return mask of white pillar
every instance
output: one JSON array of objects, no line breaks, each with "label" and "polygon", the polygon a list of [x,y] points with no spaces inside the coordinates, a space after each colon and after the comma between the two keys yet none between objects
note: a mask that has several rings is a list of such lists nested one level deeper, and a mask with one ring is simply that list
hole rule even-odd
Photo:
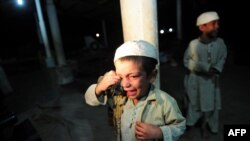
[{"label": "white pillar", "polygon": [[63,49],[63,45],[62,43],[60,29],[59,27],[57,13],[54,4],[53,0],[46,0],[46,5],[48,17],[50,28],[52,36],[53,42],[55,49],[56,53],[57,61],[59,68],[60,66],[64,66],[66,65],[66,61]]},{"label": "white pillar", "polygon": [[107,47],[108,47],[108,42],[107,38],[106,25],[105,20],[102,20],[102,28],[103,34],[104,46]]},{"label": "white pillar", "polygon": [[45,47],[46,59],[46,64],[48,68],[50,68],[55,67],[55,63],[53,58],[51,52],[49,44],[49,42],[47,34],[46,27],[44,21],[43,14],[40,3],[40,0],[35,0],[35,4],[37,13],[39,28],[40,34],[41,32],[42,41]]},{"label": "white pillar", "polygon": [[51,32],[56,55],[58,67],[56,69],[58,81],[58,83],[62,85],[70,83],[74,81],[74,78],[70,67],[67,65],[64,53],[63,46],[61,38],[60,28],[59,27],[57,13],[54,4],[53,0],[46,0],[46,5],[48,18]]},{"label": "white pillar", "polygon": [[[121,13],[123,30],[124,41],[135,40],[145,40],[153,44],[157,49],[158,51],[158,28],[157,9],[157,5],[156,0],[120,0]],[[160,87],[160,72],[159,68],[160,66],[158,64],[158,75],[155,84],[158,87]],[[159,58],[158,61],[159,63]]]},{"label": "white pillar", "polygon": [[181,19],[182,14],[181,16],[182,11],[181,8],[182,5],[181,0],[176,0],[176,13],[177,19],[176,17],[177,21],[176,20],[177,24],[177,37],[180,41],[182,38],[182,19],[181,21],[182,17]]}]

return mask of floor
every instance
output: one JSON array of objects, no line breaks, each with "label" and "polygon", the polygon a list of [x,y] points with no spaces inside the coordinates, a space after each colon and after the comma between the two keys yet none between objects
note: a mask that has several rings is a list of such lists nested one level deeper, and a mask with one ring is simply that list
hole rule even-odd
[{"label": "floor", "polygon": [[[103,106],[99,107],[92,107],[85,104],[83,97],[87,87],[96,81],[99,75],[103,73],[108,69],[112,68],[112,66],[107,64],[108,59],[105,60],[105,55],[98,58],[98,59],[89,57],[75,63],[71,63],[75,77],[74,82],[63,86],[59,85],[56,80],[56,72],[52,69],[47,69],[40,67],[32,69],[19,68],[19,73],[9,75],[9,79],[15,91],[13,94],[5,96],[5,104],[10,111],[14,111],[18,117],[18,121],[15,125],[19,125],[28,120],[42,141],[53,141],[57,140],[64,141],[101,141],[106,140],[111,141],[115,141],[116,139],[113,128],[109,125],[107,114],[107,107]],[[250,95],[250,89],[249,85],[250,75],[250,67],[234,65],[230,63],[225,66],[224,72],[221,76],[222,108],[220,115],[220,132],[216,135],[212,135],[207,141],[223,141],[223,126],[226,124],[250,124],[250,105],[249,101]],[[184,91],[183,84],[184,70],[183,66],[180,64],[174,67],[167,63],[161,63],[160,70],[161,88],[175,98],[184,114],[185,110],[183,99],[184,99]],[[202,141],[198,126],[195,134],[195,138],[191,139],[183,137],[179,140],[184,141]],[[6,128],[5,134],[3,134],[6,141],[10,140],[11,136],[15,135],[13,128]]]}]

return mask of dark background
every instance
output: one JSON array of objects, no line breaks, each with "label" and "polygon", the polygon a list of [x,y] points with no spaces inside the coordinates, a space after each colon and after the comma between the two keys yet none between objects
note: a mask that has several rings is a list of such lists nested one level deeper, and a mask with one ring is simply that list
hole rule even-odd
[{"label": "dark background", "polygon": [[[69,59],[74,54],[83,48],[84,48],[84,41],[83,39],[85,35],[95,35],[96,31],[102,34],[102,21],[105,21],[108,41],[108,49],[113,49],[120,45],[123,41],[123,40],[119,0],[54,0],[58,15],[62,39],[66,58]],[[214,0],[182,0],[182,25],[183,35],[182,44],[178,56],[181,56],[189,41],[198,36],[198,31],[196,25],[195,27],[196,17],[202,12],[208,10],[215,10],[219,13],[221,29],[220,30],[220,35],[225,41],[228,46],[230,56],[234,63],[242,65],[249,65],[247,47],[247,36],[249,28],[247,21],[247,11],[246,2],[238,1]],[[39,52],[43,52],[44,48],[39,39],[36,22],[36,13],[35,5],[33,0],[25,0],[26,5],[21,7],[16,5],[15,0],[0,0],[0,7],[0,57],[4,60],[8,60],[12,59],[21,60],[28,60],[38,56]],[[175,0],[157,0],[158,14],[158,25],[159,29],[171,27],[176,28],[176,11]],[[175,32],[163,35],[159,35],[159,48],[168,48],[165,43],[176,38]],[[45,10],[45,1],[41,0],[44,12]],[[98,40],[103,43],[102,35]],[[48,22],[45,12],[44,13],[45,21]],[[49,33],[50,42],[51,44],[51,37]],[[48,23],[46,24],[49,31]]]}]

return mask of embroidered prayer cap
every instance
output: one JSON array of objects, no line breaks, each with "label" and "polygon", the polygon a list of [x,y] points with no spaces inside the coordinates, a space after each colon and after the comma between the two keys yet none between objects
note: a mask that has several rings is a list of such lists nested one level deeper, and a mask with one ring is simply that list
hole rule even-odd
[{"label": "embroidered prayer cap", "polygon": [[210,12],[205,12],[201,14],[198,16],[196,24],[197,26],[208,23],[209,22],[216,20],[219,20],[219,16],[218,16],[217,12],[213,11],[208,11]]},{"label": "embroidered prayer cap", "polygon": [[143,56],[153,58],[157,60],[158,60],[158,56],[157,52],[156,47],[155,47],[150,43],[146,41],[142,40],[137,40],[133,41],[128,41],[124,43],[116,49],[115,55],[114,58],[114,62],[120,58],[127,56]]}]

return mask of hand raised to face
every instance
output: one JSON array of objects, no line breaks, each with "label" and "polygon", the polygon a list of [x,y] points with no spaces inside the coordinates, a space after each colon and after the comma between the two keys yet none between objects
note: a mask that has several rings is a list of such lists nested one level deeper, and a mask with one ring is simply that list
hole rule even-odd
[{"label": "hand raised to face", "polygon": [[111,86],[115,84],[120,82],[120,80],[121,80],[119,76],[117,76],[115,71],[112,70],[108,72],[103,76],[102,77],[98,83],[95,91],[98,96],[101,92],[105,91]]}]

